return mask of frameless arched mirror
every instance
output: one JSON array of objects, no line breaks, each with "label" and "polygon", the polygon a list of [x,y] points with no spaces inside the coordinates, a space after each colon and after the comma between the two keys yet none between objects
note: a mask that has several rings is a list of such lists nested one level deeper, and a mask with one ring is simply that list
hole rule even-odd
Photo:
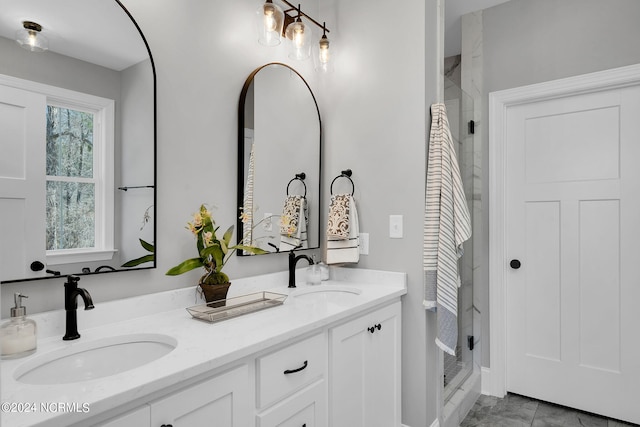
[{"label": "frameless arched mirror", "polygon": [[[239,105],[238,178],[238,197],[239,217],[237,229],[238,243],[258,247],[272,253],[290,250],[299,244],[303,248],[319,248],[321,177],[321,124],[318,106],[310,87],[298,72],[285,64],[271,63],[257,68],[249,75],[241,92]],[[288,196],[299,196],[304,199],[305,209],[295,211],[290,204],[286,207]],[[239,250],[238,255],[248,255]]]},{"label": "frameless arched mirror", "polygon": [[[155,68],[147,42],[137,23],[121,3],[115,0],[0,0],[0,127],[3,131],[0,161],[0,281],[7,282],[49,278],[70,274],[89,274],[155,267]],[[30,36],[48,39],[48,50],[37,52],[22,48],[16,41],[16,32],[22,29],[26,20],[37,23],[42,30]]]}]

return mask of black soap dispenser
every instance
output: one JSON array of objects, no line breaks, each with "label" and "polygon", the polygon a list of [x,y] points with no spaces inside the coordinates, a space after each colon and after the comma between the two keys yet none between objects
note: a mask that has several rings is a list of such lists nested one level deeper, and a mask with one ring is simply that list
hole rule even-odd
[{"label": "black soap dispenser", "polygon": [[22,298],[29,298],[19,293],[14,293],[15,306],[10,310],[11,318],[0,327],[0,347],[2,359],[14,359],[27,356],[35,352],[37,347],[37,327],[36,322],[26,317],[26,309],[22,304]]}]

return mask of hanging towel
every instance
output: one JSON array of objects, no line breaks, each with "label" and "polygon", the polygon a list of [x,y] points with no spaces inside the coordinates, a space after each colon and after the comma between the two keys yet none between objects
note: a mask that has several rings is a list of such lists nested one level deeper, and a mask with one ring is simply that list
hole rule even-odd
[{"label": "hanging towel", "polygon": [[242,232],[243,238],[243,245],[248,246],[252,246],[253,244],[252,236],[253,224],[253,202],[254,180],[254,176],[255,172],[254,167],[254,144],[252,144],[250,153],[249,166],[248,165],[247,179],[244,192],[242,216],[243,228]]},{"label": "hanging towel", "polygon": [[307,202],[305,197],[300,195],[291,195],[286,198],[284,204],[283,211],[280,218],[280,251],[289,251],[297,248],[304,249],[308,248],[307,235],[307,223],[308,217]]},{"label": "hanging towel", "polygon": [[458,333],[457,322],[457,295],[460,284],[458,272],[458,260],[462,255],[462,243],[471,237],[471,221],[462,185],[458,164],[444,104],[438,103],[431,106],[432,121],[429,141],[426,186],[426,198],[424,230],[424,281],[425,287],[424,306],[429,309],[436,309],[437,317],[437,333],[436,344],[443,350],[454,356]]},{"label": "hanging towel", "polygon": [[355,201],[351,195],[347,194],[341,194],[332,196],[330,205],[327,232],[327,253],[326,260],[327,264],[357,263],[359,260],[359,228],[358,219]]}]

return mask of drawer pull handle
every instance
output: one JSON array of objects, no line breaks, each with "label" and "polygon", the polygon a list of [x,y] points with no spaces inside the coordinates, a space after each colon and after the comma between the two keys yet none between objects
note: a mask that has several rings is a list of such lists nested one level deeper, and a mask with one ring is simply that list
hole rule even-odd
[{"label": "drawer pull handle", "polygon": [[373,334],[374,333],[376,328],[379,330],[381,330],[381,324],[377,324],[371,327],[367,328],[368,331]]},{"label": "drawer pull handle", "polygon": [[308,363],[308,361],[304,361],[303,365],[299,368],[291,370],[285,370],[284,373],[285,375],[299,372],[303,370],[307,367]]}]

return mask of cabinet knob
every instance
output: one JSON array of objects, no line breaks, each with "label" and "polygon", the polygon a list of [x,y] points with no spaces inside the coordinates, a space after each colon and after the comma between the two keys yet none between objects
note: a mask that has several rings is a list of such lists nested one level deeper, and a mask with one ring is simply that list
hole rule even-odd
[{"label": "cabinet knob", "polygon": [[173,427],[172,424],[162,424],[161,427]]},{"label": "cabinet knob", "polygon": [[379,330],[381,330],[381,324],[377,324],[377,325],[374,326]]},{"label": "cabinet knob", "polygon": [[513,269],[519,269],[521,266],[522,265],[520,261],[516,259],[514,259],[510,261],[510,267]]},{"label": "cabinet knob", "polygon": [[304,361],[303,365],[299,368],[291,370],[285,370],[283,373],[286,375],[291,374],[302,371],[303,370],[307,367],[308,363],[308,361]]},{"label": "cabinet knob", "polygon": [[42,262],[36,260],[30,264],[30,269],[35,272],[43,270],[45,266]]}]

